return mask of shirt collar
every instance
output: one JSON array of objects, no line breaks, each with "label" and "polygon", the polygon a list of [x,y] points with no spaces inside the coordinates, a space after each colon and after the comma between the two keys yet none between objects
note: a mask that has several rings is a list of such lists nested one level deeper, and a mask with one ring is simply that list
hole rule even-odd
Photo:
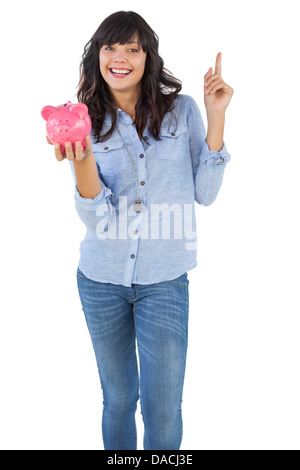
[{"label": "shirt collar", "polygon": [[[115,106],[114,106],[117,111],[117,118],[119,118],[119,116],[124,115],[122,116],[127,116],[127,114],[121,109]],[[106,115],[104,121],[106,124],[111,125],[112,122],[111,117],[109,113],[106,113]]]}]

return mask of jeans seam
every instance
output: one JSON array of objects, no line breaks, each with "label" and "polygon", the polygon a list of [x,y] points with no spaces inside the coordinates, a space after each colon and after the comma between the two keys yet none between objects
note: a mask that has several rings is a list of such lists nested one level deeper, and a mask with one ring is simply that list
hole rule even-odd
[{"label": "jeans seam", "polygon": [[[139,363],[139,358],[137,348],[136,341],[137,343],[136,321],[135,323],[135,301],[133,304],[133,311],[132,316],[133,314],[133,319],[135,334],[135,347],[137,360]],[[137,379],[138,383],[137,394],[138,399],[137,400],[137,404],[140,399],[141,401],[140,394],[140,377],[138,371],[137,374]],[[137,435],[136,420],[135,423],[135,445],[137,448]],[[138,297],[137,286],[136,287],[136,297]]]},{"label": "jeans seam", "polygon": [[185,286],[185,284],[179,282],[173,281],[165,281],[166,283],[178,285],[184,288]]}]

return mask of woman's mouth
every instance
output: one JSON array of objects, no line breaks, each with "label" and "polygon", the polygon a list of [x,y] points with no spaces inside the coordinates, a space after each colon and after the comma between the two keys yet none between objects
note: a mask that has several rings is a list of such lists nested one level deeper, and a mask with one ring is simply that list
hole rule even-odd
[{"label": "woman's mouth", "polygon": [[128,69],[127,69],[109,68],[110,73],[116,78],[124,78],[131,74],[132,70]]}]

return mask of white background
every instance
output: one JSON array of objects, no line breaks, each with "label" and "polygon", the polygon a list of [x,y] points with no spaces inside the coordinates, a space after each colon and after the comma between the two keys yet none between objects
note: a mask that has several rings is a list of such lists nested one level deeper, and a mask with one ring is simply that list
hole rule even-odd
[{"label": "white background", "polygon": [[[3,2],[1,16],[1,241],[0,394],[0,448],[17,450],[102,449],[101,428],[102,396],[93,352],[80,303],[76,281],[79,247],[86,231],[75,210],[73,180],[68,162],[57,162],[45,138],[45,123],[40,115],[41,107],[75,100],[82,49],[105,17],[118,10],[132,10],[142,15],[160,37],[160,52],[168,69],[183,82],[183,92],[196,98],[206,122],[203,94],[203,75],[213,66],[218,52],[223,54],[222,77],[236,91],[226,114],[225,142],[232,158],[226,169],[223,185],[215,203],[207,208],[197,205],[198,267],[190,272],[190,324],[189,347],[183,406],[184,434],[182,449],[300,449],[299,304],[299,70],[298,2],[269,0],[196,2],[154,1],[149,2],[117,0],[113,2],[64,0],[43,2]],[[138,448],[142,449],[142,419],[138,408]]]}]

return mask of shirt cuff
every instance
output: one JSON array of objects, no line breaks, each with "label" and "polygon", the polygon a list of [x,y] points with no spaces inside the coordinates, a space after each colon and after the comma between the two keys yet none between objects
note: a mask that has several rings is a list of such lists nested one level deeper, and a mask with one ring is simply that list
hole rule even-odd
[{"label": "shirt cuff", "polygon": [[75,201],[77,202],[88,211],[92,211],[97,210],[98,206],[106,202],[106,198],[113,196],[113,195],[112,191],[108,188],[100,181],[101,183],[102,189],[100,193],[94,198],[85,198],[81,196],[78,190],[77,185],[75,185]]},{"label": "shirt cuff", "polygon": [[220,151],[216,151],[210,150],[208,145],[206,139],[205,139],[200,157],[200,162],[205,163],[208,159],[213,158],[215,159],[215,164],[219,166],[220,165],[222,166],[227,164],[230,161],[231,157],[229,153],[227,151],[225,143],[223,141],[223,146],[221,150]]}]

